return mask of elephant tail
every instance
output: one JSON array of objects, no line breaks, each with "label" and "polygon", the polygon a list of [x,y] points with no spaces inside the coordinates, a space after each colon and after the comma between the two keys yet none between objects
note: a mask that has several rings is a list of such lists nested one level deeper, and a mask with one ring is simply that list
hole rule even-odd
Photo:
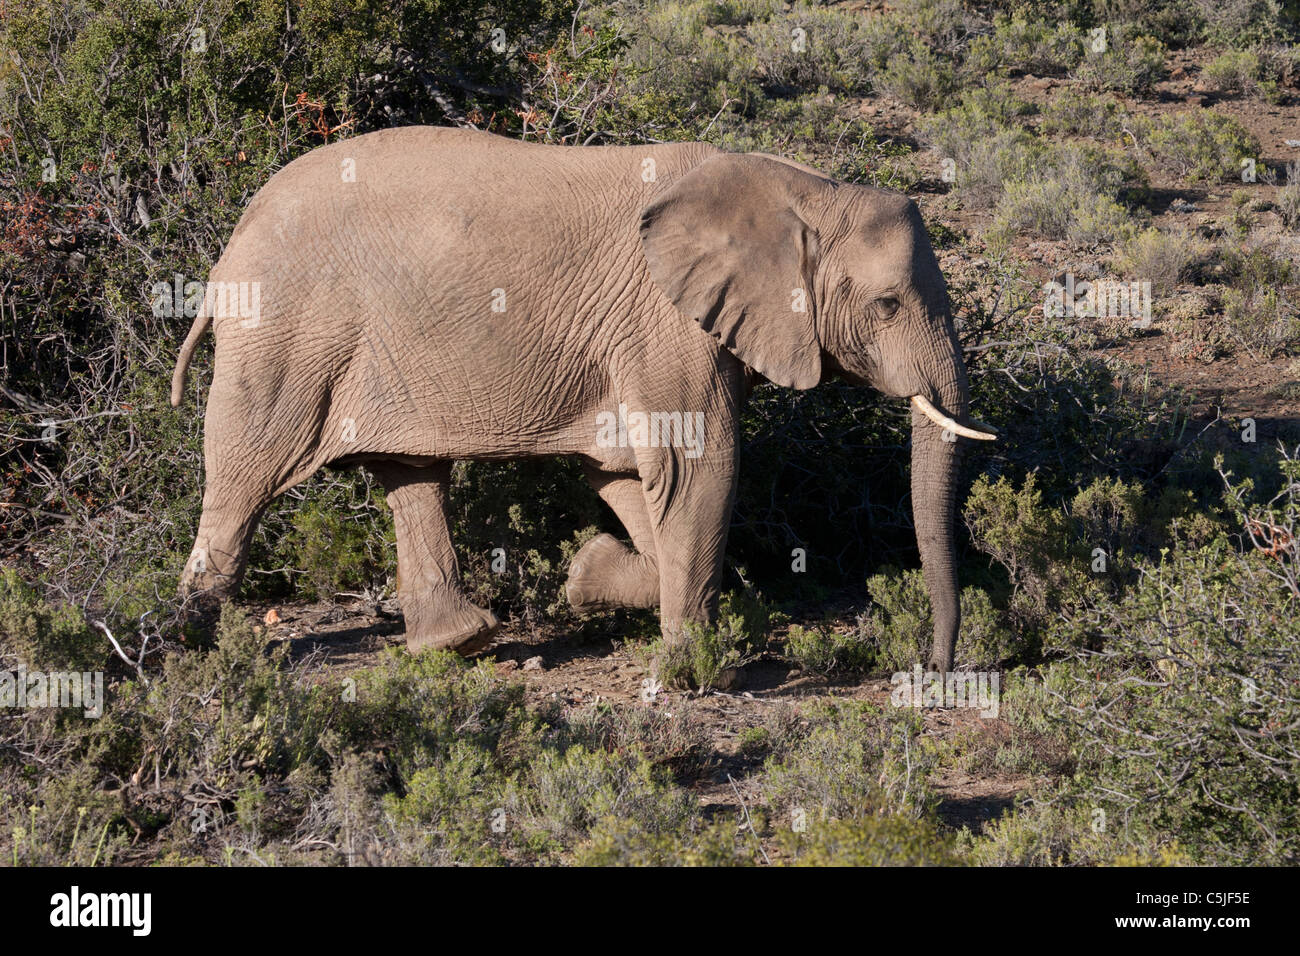
[{"label": "elephant tail", "polygon": [[172,378],[170,400],[171,407],[177,407],[181,404],[187,371],[194,351],[212,321],[212,311],[206,295],[204,301],[180,350]]}]

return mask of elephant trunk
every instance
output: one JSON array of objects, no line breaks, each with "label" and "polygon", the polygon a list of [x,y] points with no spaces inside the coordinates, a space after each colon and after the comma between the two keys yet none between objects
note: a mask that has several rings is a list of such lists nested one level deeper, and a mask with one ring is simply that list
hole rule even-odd
[{"label": "elephant trunk", "polygon": [[946,673],[952,669],[961,616],[956,570],[955,542],[956,490],[964,432],[950,427],[956,422],[968,422],[969,394],[964,367],[957,351],[951,374],[935,386],[934,397],[943,413],[935,415],[933,405],[927,410],[922,403],[914,401],[912,419],[912,498],[914,525],[923,569],[923,575],[931,601],[934,639],[929,665],[930,670]]}]

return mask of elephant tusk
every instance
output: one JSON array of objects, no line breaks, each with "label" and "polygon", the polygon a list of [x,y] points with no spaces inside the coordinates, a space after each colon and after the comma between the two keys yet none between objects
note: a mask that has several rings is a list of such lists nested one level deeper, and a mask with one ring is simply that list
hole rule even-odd
[{"label": "elephant tusk", "polygon": [[984,432],[960,424],[950,417],[943,414],[926,399],[920,395],[913,395],[910,402],[936,425],[943,429],[949,430],[963,437],[979,440],[996,440],[997,436],[996,430],[981,422],[975,422]]}]

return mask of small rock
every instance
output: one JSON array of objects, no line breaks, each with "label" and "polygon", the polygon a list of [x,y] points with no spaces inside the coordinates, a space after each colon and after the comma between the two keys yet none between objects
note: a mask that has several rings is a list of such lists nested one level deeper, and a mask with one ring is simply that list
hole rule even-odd
[{"label": "small rock", "polygon": [[273,625],[278,623],[281,621],[281,617],[276,609],[273,608],[268,610],[264,616],[264,623],[267,625]]},{"label": "small rock", "polygon": [[1182,66],[1176,66],[1170,71],[1169,78],[1172,80],[1181,80],[1187,76],[1187,70]]},{"label": "small rock", "polygon": [[540,671],[544,669],[542,656],[535,656],[526,660],[523,664],[521,669],[524,671]]}]

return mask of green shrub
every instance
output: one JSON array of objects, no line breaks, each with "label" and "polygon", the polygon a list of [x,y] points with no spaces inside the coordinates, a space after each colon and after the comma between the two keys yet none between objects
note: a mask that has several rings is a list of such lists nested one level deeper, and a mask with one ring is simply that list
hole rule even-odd
[{"label": "green shrub", "polygon": [[1224,249],[1221,256],[1221,271],[1230,286],[1222,291],[1224,326],[1230,339],[1247,352],[1264,360],[1293,350],[1300,339],[1300,312],[1284,291],[1293,278],[1294,267],[1288,258],[1275,255],[1264,247],[1234,247]]},{"label": "green shrub", "polygon": [[913,32],[901,18],[886,16],[877,16],[861,19],[860,36],[864,62],[874,77],[884,70],[891,58],[897,54],[906,52],[913,44]]},{"label": "green shrub", "polygon": [[1272,288],[1249,292],[1231,288],[1223,291],[1223,309],[1225,326],[1230,337],[1246,352],[1260,359],[1266,360],[1276,355],[1293,353],[1300,344],[1300,311],[1282,290]]},{"label": "green shrub", "polygon": [[1045,174],[1031,179],[1009,182],[995,209],[989,235],[1003,239],[1027,233],[1050,239],[1060,239],[1087,246],[1120,240],[1132,234],[1131,216],[1125,208],[1108,196],[1090,189],[1088,183],[1075,179],[1063,179],[1054,174]]},{"label": "green shrub", "polygon": [[1091,26],[1119,24],[1160,38],[1173,47],[1185,47],[1201,41],[1204,35],[1205,21],[1198,8],[1182,0],[1089,0],[1075,17]]},{"label": "green shrub", "polygon": [[1125,241],[1116,248],[1115,263],[1121,274],[1130,280],[1150,282],[1153,295],[1171,295],[1183,280],[1191,278],[1204,270],[1208,264],[1212,251],[1210,244],[1185,229],[1164,230],[1149,228]]},{"label": "green shrub", "polygon": [[1069,805],[1054,803],[1030,803],[989,823],[978,838],[971,839],[958,849],[972,866],[1167,866],[1190,865],[1193,861],[1167,836],[1110,818],[1103,807],[1085,804]]},{"label": "green shrub", "polygon": [[1283,455],[1283,491],[1267,501],[1257,504],[1251,481],[1238,482],[1217,463],[1227,487],[1225,497],[1248,544],[1243,554],[1223,536],[1199,548],[1177,542],[1141,563],[1134,584],[1121,590],[1096,592],[1087,605],[1065,610],[1062,625],[1087,632],[1086,649],[1048,666],[1038,691],[1018,689],[1008,696],[1008,719],[1019,724],[1067,721],[1076,773],[1046,800],[1055,808],[1002,824],[992,850],[1005,862],[1051,862],[1052,855],[1080,863],[1127,855],[1149,860],[1166,851],[1199,863],[1285,864],[1300,858],[1300,819],[1297,815],[1297,782],[1288,768],[1295,755],[1296,703],[1290,689],[1300,677],[1295,529],[1300,523],[1300,461]]},{"label": "green shrub", "polygon": [[1226,51],[1204,67],[1204,76],[1211,87],[1220,92],[1241,94],[1246,93],[1262,93],[1266,94],[1274,92],[1261,82],[1262,67],[1258,54],[1248,50]]},{"label": "green shrub", "polygon": [[[1083,639],[1077,629],[1057,625],[1060,617],[1092,602],[1099,593],[1116,590],[1130,573],[1133,553],[1143,548],[1152,550],[1165,540],[1166,526],[1157,527],[1144,506],[1146,493],[1140,485],[1107,477],[1096,479],[1075,494],[1066,507],[1054,508],[1045,503],[1035,475],[1029,475],[1019,489],[1003,477],[992,483],[982,476],[975,481],[964,511],[973,544],[1003,568],[1011,585],[1007,606],[1014,630],[1030,648],[1035,638],[1046,641],[1044,649],[1055,654],[1072,651]],[[1170,509],[1159,516],[1172,523],[1174,512]]]},{"label": "green shrub", "polygon": [[875,644],[866,637],[861,628],[854,628],[844,633],[825,625],[812,628],[792,624],[786,637],[785,656],[794,664],[804,670],[823,675],[844,674],[859,674],[867,671],[875,659]]},{"label": "green shrub", "polygon": [[[331,600],[341,592],[358,590],[375,585],[377,576],[395,571],[395,539],[389,512],[382,530],[377,533],[371,526],[371,515],[366,511],[352,512],[339,507],[340,501],[327,499],[309,501],[293,515],[288,543],[294,567],[302,572],[303,591],[319,600]],[[376,492],[377,504],[383,501],[382,495]]]},{"label": "green shrub", "polygon": [[1290,284],[1296,270],[1291,260],[1283,255],[1276,255],[1264,245],[1247,246],[1225,246],[1220,252],[1222,278],[1233,288],[1252,294],[1268,289],[1280,288]]},{"label": "green shrub", "polygon": [[[1283,688],[1296,679],[1296,608],[1278,594],[1262,563],[1236,559],[1219,547],[1193,552],[1175,551],[1167,562],[1143,575],[1141,586],[1120,602],[1100,608],[1098,623],[1106,638],[1105,658],[1081,663],[1068,673],[1073,681],[1063,701],[1088,724],[1082,747],[1097,763],[1085,767],[1080,786],[1116,817],[1143,815],[1157,831],[1176,834],[1187,850],[1206,862],[1292,863],[1300,852],[1295,778],[1277,771],[1294,746],[1287,725],[1296,718]],[[1101,720],[1103,714],[1124,714],[1123,721]]]},{"label": "green shrub", "polygon": [[1047,153],[1032,173],[1005,183],[988,229],[990,236],[1007,238],[1028,231],[1050,239],[1064,239],[1080,245],[1114,242],[1132,235],[1134,218],[1120,200],[1139,194],[1144,186],[1144,175],[1133,161],[1118,151],[1085,144],[1069,144]]},{"label": "green shrub", "polygon": [[577,745],[561,753],[547,749],[532,762],[527,773],[513,789],[505,810],[508,816],[512,810],[520,815],[520,824],[532,845],[553,847],[557,851],[587,839],[598,824],[611,817],[629,821],[648,836],[677,836],[697,817],[697,801],[686,792],[672,786],[661,769],[634,755],[591,751]]},{"label": "green shrub", "polygon": [[905,144],[876,136],[865,123],[859,132],[851,126],[847,127],[849,134],[857,133],[853,147],[835,153],[836,160],[828,170],[831,175],[843,182],[868,185],[899,191],[911,190],[924,179],[917,165],[914,152]]},{"label": "green shrub", "polygon": [[1058,92],[1043,108],[1042,132],[1049,134],[1070,134],[1109,140],[1115,138],[1121,127],[1120,107],[1113,97],[1094,94],[1071,88]]},{"label": "green shrub", "polygon": [[110,651],[107,638],[93,630],[80,609],[69,605],[53,607],[41,599],[34,588],[24,583],[14,568],[0,568],[0,655],[23,665],[26,669],[43,671],[64,670],[87,672],[103,669]]},{"label": "green shrub", "polygon": [[877,87],[888,95],[922,112],[930,112],[954,94],[957,87],[955,74],[949,62],[935,55],[926,46],[915,46],[910,51],[893,55],[877,80]]},{"label": "green shrub", "polygon": [[1205,35],[1210,41],[1242,46],[1281,39],[1287,35],[1288,27],[1294,27],[1294,10],[1291,14],[1292,23],[1288,24],[1288,19],[1279,0],[1196,0],[1195,8],[1205,23]]},{"label": "green shrub", "polygon": [[963,0],[900,0],[893,6],[899,24],[927,48],[942,56],[953,58],[960,56],[966,48],[971,38],[987,26]]},{"label": "green shrub", "polygon": [[673,640],[658,639],[647,649],[657,678],[670,686],[694,687],[701,690],[729,686],[738,679],[740,669],[757,658],[764,648],[774,622],[783,621],[784,617],[770,608],[757,593],[747,590],[726,592],[720,599],[717,624],[710,626],[687,622]]},{"label": "green shrub", "polygon": [[618,815],[604,818],[593,827],[588,841],[579,847],[574,856],[574,864],[580,866],[746,866],[755,864],[753,843],[738,837],[735,823],[722,822],[669,834],[646,831],[638,821]]},{"label": "green shrub", "polygon": [[746,756],[753,756],[767,752],[770,748],[772,736],[767,727],[757,726],[759,727],[746,727],[739,734],[737,740],[737,748],[740,753]]},{"label": "green shrub", "polygon": [[959,194],[977,208],[995,206],[1009,183],[1023,181],[1034,174],[1048,151],[1048,146],[1023,129],[1006,129],[985,137],[947,139],[944,146],[955,150],[953,157],[957,162],[956,185]]},{"label": "green shrub", "polygon": [[868,39],[861,29],[861,19],[836,8],[820,7],[802,3],[788,13],[749,27],[748,34],[753,43],[757,69],[764,83],[772,87],[816,91],[821,86],[832,92],[854,94],[868,91],[871,79]]},{"label": "green shrub", "polygon": [[393,649],[384,654],[377,665],[354,676],[353,700],[338,713],[336,728],[345,742],[359,750],[383,745],[395,774],[408,779],[420,770],[446,762],[454,746],[468,744],[482,749],[497,750],[504,743],[526,737],[533,723],[523,704],[523,686],[499,679],[490,660],[471,665],[450,652],[426,652],[415,656]]},{"label": "green shrub", "polygon": [[505,841],[492,829],[507,827],[513,822],[502,805],[506,783],[490,752],[466,743],[453,743],[445,758],[436,764],[420,769],[406,782],[405,793],[400,796],[390,793],[383,797],[384,818],[406,845],[403,852],[404,862],[495,865],[507,862],[500,845]]},{"label": "green shrub", "polygon": [[1259,156],[1259,143],[1238,121],[1206,109],[1189,113],[1163,114],[1156,117],[1130,116],[1130,127],[1141,146],[1164,172],[1194,181],[1218,182],[1227,177],[1238,177],[1242,169],[1242,160]]},{"label": "green shrub", "polygon": [[912,709],[878,708],[859,701],[830,702],[811,715],[809,732],[781,754],[768,757],[760,780],[768,803],[792,821],[801,816],[808,822],[821,819],[851,820],[895,814],[918,820],[930,816],[937,801],[929,777],[938,760],[934,745],[923,736],[920,712]]},{"label": "green shrub", "polygon": [[740,47],[733,38],[705,28],[709,4],[664,4],[647,8],[636,29],[621,28],[629,35],[627,47],[615,60],[616,73],[607,80],[617,91],[617,97],[602,110],[602,126],[611,129],[619,139],[633,140],[670,133],[675,138],[690,138],[724,110],[724,105],[733,100],[741,112],[752,109],[763,93],[754,76],[756,71],[752,52]]},{"label": "green shrub", "polygon": [[1165,76],[1165,47],[1158,39],[1123,29],[1107,31],[1105,51],[1093,52],[1091,46],[1086,46],[1084,55],[1072,75],[1085,88],[1096,91],[1111,91],[1131,95],[1140,95],[1150,92],[1154,84]]},{"label": "green shrub", "polygon": [[654,671],[657,678],[669,687],[690,687],[702,690],[733,687],[742,668],[754,659],[753,639],[746,631],[740,616],[720,616],[718,622],[711,626],[688,622],[683,625],[680,635],[671,640],[661,638],[651,648],[655,658]]},{"label": "green shrub", "polygon": [[[940,741],[944,768],[954,767],[964,773],[979,777],[999,776],[1044,775],[1058,766],[1053,753],[1055,741],[1046,741],[1027,732],[1007,734],[1007,716],[1004,703],[1005,689],[1000,686],[998,690],[1000,721],[982,721],[976,726],[966,725]],[[1013,672],[1007,672],[1002,678],[1008,679]]]},{"label": "green shrub", "polygon": [[688,5],[691,10],[700,10],[702,16],[701,25],[712,25],[745,26],[757,20],[769,19],[783,6],[776,0],[703,0],[703,2]]},{"label": "green shrub", "polygon": [[511,612],[532,626],[544,617],[563,617],[571,613],[563,589],[570,561],[582,544],[598,533],[598,522],[607,521],[609,530],[622,536],[623,528],[602,515],[600,500],[582,476],[578,461],[568,459],[499,462],[460,461],[453,467],[448,518],[466,588],[474,600],[499,612]]},{"label": "green shrub", "polygon": [[676,772],[699,768],[706,763],[710,748],[706,724],[692,708],[690,702],[675,702],[671,707],[642,705],[618,707],[603,702],[576,710],[567,716],[564,740],[595,750],[634,754],[657,766],[665,766]]},{"label": "green shrub", "polygon": [[11,792],[0,791],[0,859],[8,866],[112,866],[130,843],[121,826],[121,804],[118,798],[100,787],[93,768],[83,765],[64,775],[56,775],[42,781],[28,800],[17,800]]},{"label": "green shrub", "polygon": [[971,88],[963,92],[957,105],[928,117],[923,117],[919,124],[921,134],[926,143],[942,157],[954,159],[963,164],[968,163],[976,144],[1007,129],[1017,127],[1021,118],[1033,112],[1034,106],[1014,96],[1006,83],[999,83],[991,86]]},{"label": "green shrub", "polygon": [[1286,184],[1278,193],[1276,204],[1278,213],[1284,227],[1294,232],[1300,230],[1300,161],[1292,161],[1287,166]]},{"label": "green shrub", "polygon": [[1283,90],[1294,90],[1300,83],[1300,51],[1294,43],[1274,43],[1256,46],[1252,51],[1259,57],[1261,85],[1275,102],[1285,95]]},{"label": "green shrub", "polygon": [[959,166],[958,186],[995,207],[987,236],[1003,240],[1026,232],[1083,245],[1114,242],[1132,234],[1134,216],[1123,204],[1140,198],[1145,191],[1145,175],[1135,162],[1118,150],[1082,143],[1072,143],[1050,149],[1020,135],[1002,134],[980,142],[962,175]]},{"label": "green shrub", "polygon": [[782,863],[796,866],[867,867],[898,866],[957,866],[963,863],[954,850],[953,840],[938,829],[932,822],[901,817],[869,817],[864,819],[819,821],[809,824],[805,832],[781,831]]},{"label": "green shrub", "polygon": [[1050,23],[1044,20],[1028,19],[1018,12],[1011,15],[1000,14],[995,18],[993,32],[975,38],[971,43],[965,64],[981,73],[1015,71],[1043,76],[1063,76],[1077,65],[1083,55],[1080,30],[1066,20]]},{"label": "green shrub", "polygon": [[[385,652],[376,666],[339,677],[308,663],[292,663],[285,642],[267,648],[264,634],[228,605],[211,651],[170,655],[159,672],[115,684],[99,722],[36,708],[0,719],[0,855],[17,864],[111,862],[130,841],[172,861],[321,863],[480,864],[566,859],[584,842],[617,829],[615,818],[640,829],[661,853],[673,842],[718,862],[724,847],[701,833],[696,798],[673,785],[670,774],[702,763],[708,750],[703,730],[687,709],[634,705],[616,710],[607,704],[565,715],[556,707],[527,708],[522,686],[497,678],[492,661],[472,665],[449,653]],[[8,745],[17,733],[27,741],[22,751]],[[784,741],[788,733],[774,722],[773,740]]]}]

